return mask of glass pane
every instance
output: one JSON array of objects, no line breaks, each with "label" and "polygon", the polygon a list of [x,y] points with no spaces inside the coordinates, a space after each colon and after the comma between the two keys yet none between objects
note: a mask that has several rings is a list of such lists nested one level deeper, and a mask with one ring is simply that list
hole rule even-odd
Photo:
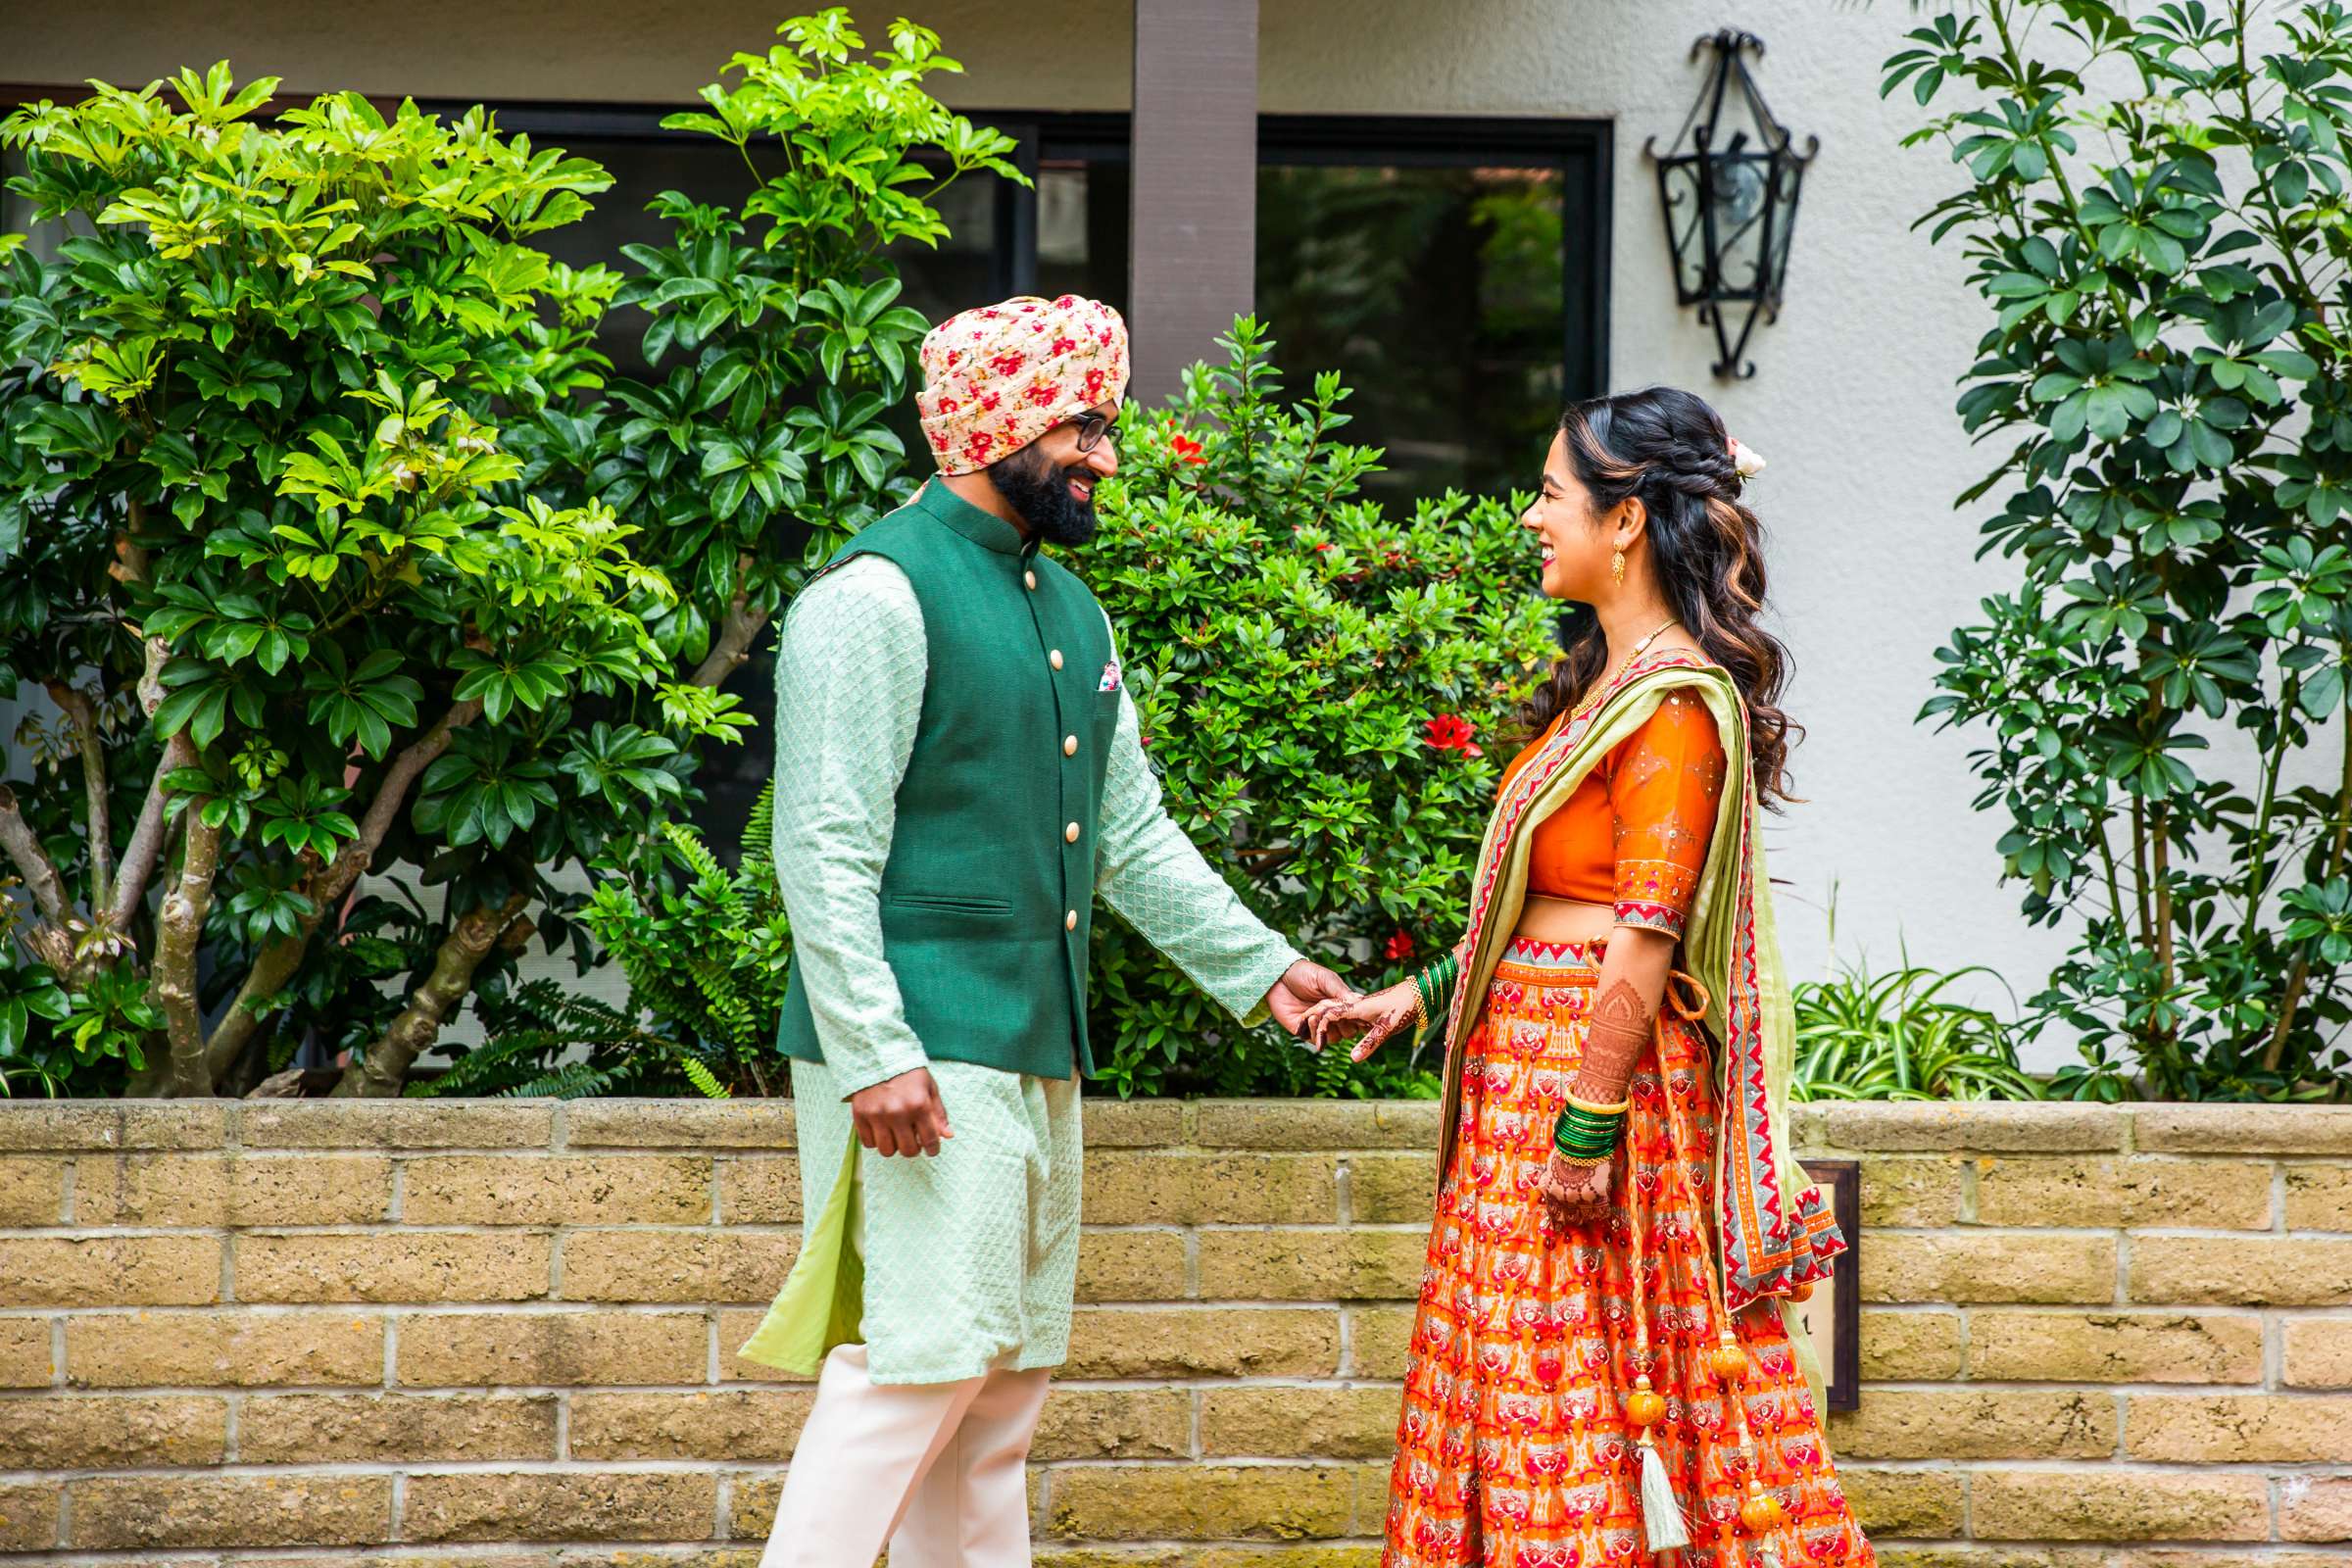
[{"label": "glass pane", "polygon": [[1679,297],[1686,302],[1705,297],[1709,287],[1705,264],[1704,211],[1700,196],[1699,164],[1693,159],[1667,163],[1660,170],[1670,247],[1674,260]]},{"label": "glass pane", "polygon": [[34,202],[7,188],[7,182],[24,174],[23,154],[12,149],[0,152],[0,234],[16,233],[25,235],[25,249],[33,258],[46,264],[58,262],[61,247],[68,236],[67,223],[56,220],[35,222]]},{"label": "glass pane", "polygon": [[1269,321],[1294,392],[1315,371],[1337,368],[1352,391],[1348,438],[1387,448],[1388,471],[1367,483],[1396,497],[1446,489],[1495,490],[1530,483],[1558,417],[1564,381],[1562,182],[1557,169],[1267,166],[1258,179],[1256,289],[1258,316]]},{"label": "glass pane", "polygon": [[1128,304],[1131,172],[1126,162],[1043,161],[1037,174],[1037,294],[1050,299],[1069,292],[1102,301],[1126,314]]}]

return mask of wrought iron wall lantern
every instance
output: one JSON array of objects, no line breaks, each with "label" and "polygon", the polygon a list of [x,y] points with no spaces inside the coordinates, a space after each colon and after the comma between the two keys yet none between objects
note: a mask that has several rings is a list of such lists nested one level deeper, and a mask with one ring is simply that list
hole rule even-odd
[{"label": "wrought iron wall lantern", "polygon": [[[1715,55],[1707,80],[1670,150],[1661,156],[1650,137],[1643,150],[1656,166],[1680,306],[1699,305],[1700,319],[1713,327],[1721,357],[1712,368],[1725,379],[1752,376],[1755,367],[1742,359],[1757,319],[1777,320],[1802,177],[1820,143],[1811,135],[1799,154],[1789,133],[1772,115],[1746,65],[1748,51],[1761,58],[1764,42],[1752,33],[1727,27],[1693,42],[1692,59],[1709,50]],[[1740,316],[1735,334],[1730,318]]]}]

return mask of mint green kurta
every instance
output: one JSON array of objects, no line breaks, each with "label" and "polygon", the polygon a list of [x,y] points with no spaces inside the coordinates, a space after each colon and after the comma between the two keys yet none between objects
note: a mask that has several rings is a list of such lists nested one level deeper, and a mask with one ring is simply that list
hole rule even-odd
[{"label": "mint green kurta", "polygon": [[[853,1135],[847,1096],[919,1065],[932,1069],[956,1135],[937,1157],[855,1155],[858,1189],[848,1233],[863,1260],[862,1335],[876,1383],[942,1382],[976,1376],[993,1367],[1045,1368],[1065,1359],[1076,1263],[1082,1153],[1076,1083],[933,1057],[911,1028],[883,948],[878,895],[892,841],[896,797],[913,749],[927,676],[928,644],[914,588],[898,564],[868,555],[853,559],[808,586],[786,615],[777,657],[776,865],[824,1062],[794,1062],[805,1207],[813,1231],[832,1198]],[[1100,896],[1239,1019],[1262,1019],[1262,999],[1298,955],[1253,917],[1165,814],[1132,702],[1122,694],[1105,776],[1094,871]],[[746,1349],[772,1363],[783,1326],[772,1317]]]}]

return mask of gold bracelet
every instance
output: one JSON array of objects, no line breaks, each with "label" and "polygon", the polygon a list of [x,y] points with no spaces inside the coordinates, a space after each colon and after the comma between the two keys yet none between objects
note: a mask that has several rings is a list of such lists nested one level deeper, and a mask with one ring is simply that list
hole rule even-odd
[{"label": "gold bracelet", "polygon": [[1427,1028],[1426,1003],[1421,990],[1418,975],[1408,976],[1408,983],[1412,992],[1413,1000],[1411,1014],[1417,1030]]},{"label": "gold bracelet", "polygon": [[1612,1104],[1592,1102],[1580,1099],[1573,1094],[1568,1094],[1565,1102],[1571,1107],[1591,1114],[1603,1115],[1623,1114],[1630,1109],[1630,1096]]},{"label": "gold bracelet", "polygon": [[1566,1154],[1555,1150],[1550,1157],[1554,1162],[1572,1167],[1589,1168],[1609,1164],[1613,1155],[1605,1154],[1583,1156]]}]

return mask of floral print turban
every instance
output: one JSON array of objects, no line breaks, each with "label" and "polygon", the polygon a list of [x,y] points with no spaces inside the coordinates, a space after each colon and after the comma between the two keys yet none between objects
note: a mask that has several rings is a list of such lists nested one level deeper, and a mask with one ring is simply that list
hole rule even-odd
[{"label": "floral print turban", "polygon": [[1072,294],[1050,301],[1027,295],[956,315],[927,333],[919,353],[925,383],[916,400],[921,425],[943,474],[974,472],[1026,447],[1059,423],[1123,395],[1129,375],[1127,332],[1118,312],[1103,304]]}]

